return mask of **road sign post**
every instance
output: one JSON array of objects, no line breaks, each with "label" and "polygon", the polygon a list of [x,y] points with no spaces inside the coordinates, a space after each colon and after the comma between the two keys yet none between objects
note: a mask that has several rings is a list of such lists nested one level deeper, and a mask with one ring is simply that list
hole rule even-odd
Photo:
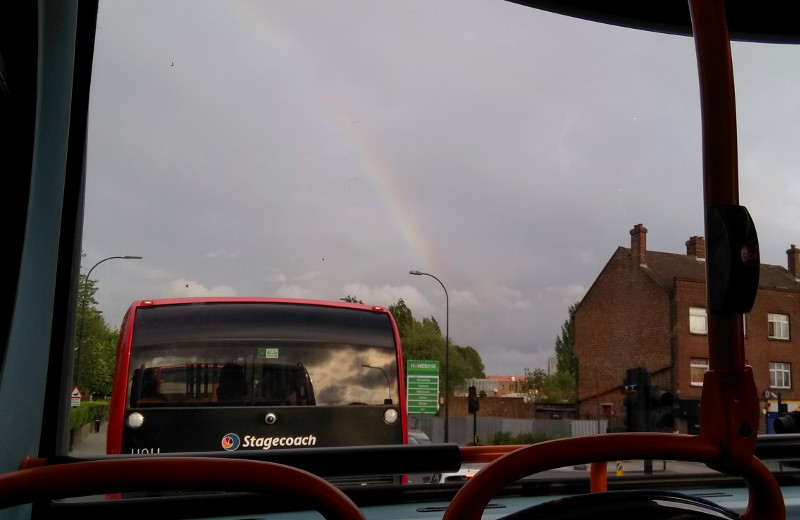
[{"label": "road sign post", "polygon": [[436,414],[438,410],[439,392],[439,361],[429,360],[409,360],[406,367],[407,381],[407,402],[409,414]]},{"label": "road sign post", "polygon": [[71,407],[79,407],[81,403],[82,395],[78,387],[76,386],[72,389],[71,396]]}]

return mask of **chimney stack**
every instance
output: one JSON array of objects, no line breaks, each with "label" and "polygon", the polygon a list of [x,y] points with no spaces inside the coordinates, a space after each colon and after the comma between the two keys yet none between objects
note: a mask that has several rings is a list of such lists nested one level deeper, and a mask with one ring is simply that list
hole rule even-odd
[{"label": "chimney stack", "polygon": [[641,266],[646,265],[646,236],[647,230],[641,223],[634,226],[634,228],[630,230],[631,238],[631,245],[632,259],[635,266]]},{"label": "chimney stack", "polygon": [[685,244],[687,248],[687,255],[691,256],[695,256],[698,260],[705,259],[705,242],[704,237],[692,236]]},{"label": "chimney stack", "polygon": [[800,280],[800,249],[797,249],[793,243],[790,248],[786,251],[788,258],[788,271],[796,280]]}]

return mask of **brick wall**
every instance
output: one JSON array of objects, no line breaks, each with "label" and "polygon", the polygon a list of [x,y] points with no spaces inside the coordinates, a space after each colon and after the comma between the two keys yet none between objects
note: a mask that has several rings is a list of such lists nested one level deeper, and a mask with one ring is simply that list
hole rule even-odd
[{"label": "brick wall", "polygon": [[641,255],[632,256],[630,250],[619,247],[581,302],[576,313],[576,354],[578,361],[578,381],[579,419],[595,419],[603,404],[610,404],[609,426],[613,428],[622,427],[623,416],[621,387],[627,368],[642,367],[654,372],[670,367],[672,360],[671,348],[670,303],[668,295],[647,275],[646,270],[639,265]]},{"label": "brick wall", "polygon": [[[745,354],[747,362],[752,366],[756,386],[760,393],[770,388],[769,362],[791,363],[793,381],[797,381],[800,368],[800,294],[793,291],[772,290],[762,291],[758,293],[752,310],[745,318]],[[789,314],[790,337],[789,341],[768,338],[768,313]],[[793,382],[790,389],[773,389],[773,393],[780,393],[784,400],[800,400],[800,394]]]},{"label": "brick wall", "polygon": [[691,334],[689,325],[690,307],[706,308],[706,290],[705,283],[677,280],[675,286],[674,311],[674,334],[676,346],[676,356],[674,373],[675,389],[678,397],[685,399],[700,399],[702,391],[702,386],[691,386],[691,380],[690,367],[692,358],[708,359],[708,337],[704,334]]},{"label": "brick wall", "polygon": [[[509,398],[497,397],[480,398],[480,409],[477,415],[485,417],[499,417],[517,419],[551,419],[555,418],[568,419],[575,419],[574,408],[573,404],[555,405],[540,403],[535,406],[531,403],[525,403],[523,398],[517,397]],[[449,416],[454,417],[462,417],[473,416],[468,411],[466,396],[451,396],[449,400]]]}]

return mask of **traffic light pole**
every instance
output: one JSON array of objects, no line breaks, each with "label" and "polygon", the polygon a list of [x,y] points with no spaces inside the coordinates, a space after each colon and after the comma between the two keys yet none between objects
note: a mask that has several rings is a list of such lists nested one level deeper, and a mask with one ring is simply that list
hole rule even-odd
[{"label": "traffic light pole", "polygon": [[480,443],[478,442],[477,429],[477,412],[473,413],[473,445],[476,446]]},{"label": "traffic light pole", "polygon": [[[675,404],[674,394],[668,388],[651,385],[651,376],[647,369],[640,367],[627,370],[623,384],[623,388],[626,395],[624,402],[626,407],[627,431],[633,432],[650,431],[665,431],[674,429],[674,418],[673,411]],[[653,474],[653,462],[650,458],[643,461],[645,474]]]},{"label": "traffic light pole", "polygon": [[475,386],[470,386],[468,389],[468,413],[472,413],[473,417],[473,438],[472,445],[476,446],[480,443],[477,435],[477,413],[479,409],[480,405],[479,397]]}]

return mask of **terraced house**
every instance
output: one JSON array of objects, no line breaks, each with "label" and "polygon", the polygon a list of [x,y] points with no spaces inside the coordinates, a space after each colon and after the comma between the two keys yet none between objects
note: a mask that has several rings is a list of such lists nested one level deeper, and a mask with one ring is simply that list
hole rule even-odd
[{"label": "terraced house", "polygon": [[[704,237],[692,236],[685,244],[685,255],[647,250],[647,230],[641,223],[630,229],[630,247],[618,247],[598,276],[577,308],[575,319],[575,347],[578,364],[578,413],[580,418],[607,418],[611,429],[622,430],[626,427],[625,391],[624,383],[628,369],[645,368],[650,375],[651,384],[671,391],[675,397],[675,430],[684,433],[697,433],[699,426],[699,404],[708,357],[705,269],[706,248]],[[767,433],[771,428],[771,419],[778,410],[779,400],[791,411],[797,406],[800,395],[793,383],[800,360],[800,250],[792,244],[787,251],[787,266],[761,264],[758,291],[753,308],[744,318],[746,356],[761,396],[764,413],[759,433]]]}]

